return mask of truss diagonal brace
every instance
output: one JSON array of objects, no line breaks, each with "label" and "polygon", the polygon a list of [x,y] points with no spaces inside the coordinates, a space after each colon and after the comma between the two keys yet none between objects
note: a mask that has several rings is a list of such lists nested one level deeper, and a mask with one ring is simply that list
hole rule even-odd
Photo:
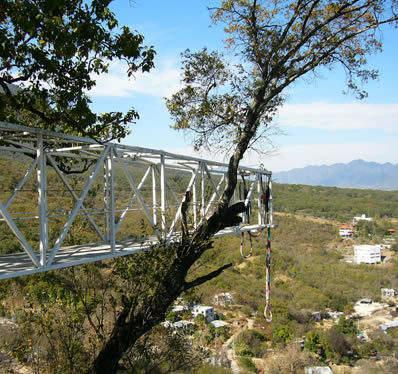
[{"label": "truss diagonal brace", "polygon": [[99,171],[110,149],[110,146],[107,146],[102,153],[95,166],[93,171],[86,181],[83,191],[80,197],[76,203],[60,235],[56,241],[46,264],[49,265],[53,262],[55,256],[59,250],[61,245],[65,238],[78,212],[82,208],[83,202],[87,195],[95,179],[95,178]]},{"label": "truss diagonal brace", "polygon": [[35,158],[27,170],[25,174],[22,179],[18,182],[17,186],[14,189],[13,194],[12,194],[4,205],[7,210],[9,206],[10,206],[17,194],[23,187],[24,186],[34,170],[38,162],[36,158]]},{"label": "truss diagonal brace", "polygon": [[[76,202],[79,198],[70,185],[68,181],[59,169],[54,160],[51,156],[47,154],[47,158],[62,181]],[[97,224],[96,224],[94,220],[91,216],[86,210],[86,209],[83,203],[81,207],[84,212],[85,215],[94,229],[97,233],[101,240],[105,241],[105,239]]]},{"label": "truss diagonal brace", "polygon": [[154,230],[159,239],[161,236],[154,223],[153,218],[149,210],[149,208],[145,202],[144,199],[135,184],[134,178],[133,177],[129,172],[125,163],[123,161],[122,166],[125,174],[131,187],[135,194],[138,200],[138,201],[142,208],[146,217]]},{"label": "truss diagonal brace", "polygon": [[5,206],[0,202],[0,214],[1,214],[12,231],[17,238],[20,243],[27,254],[36,267],[39,267],[40,265],[39,261],[36,256],[32,248],[28,242],[25,237],[16,225],[12,218],[8,212]]},{"label": "truss diagonal brace", "polygon": [[[134,201],[137,197],[135,193],[131,198],[127,206],[123,211],[120,216],[118,221],[115,226],[115,232],[116,234],[119,230],[123,221],[124,221],[126,215],[128,211],[132,205]],[[142,178],[138,186],[137,185],[137,190],[140,191],[146,180],[149,174],[151,167],[148,167],[148,168]]]}]

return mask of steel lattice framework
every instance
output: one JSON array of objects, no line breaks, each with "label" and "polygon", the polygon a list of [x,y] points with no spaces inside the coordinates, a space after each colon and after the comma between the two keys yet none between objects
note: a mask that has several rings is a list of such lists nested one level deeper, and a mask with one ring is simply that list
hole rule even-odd
[{"label": "steel lattice framework", "polygon": [[[226,181],[227,164],[146,148],[110,143],[102,144],[91,139],[7,123],[0,121],[0,154],[2,158],[0,182],[11,172],[19,176],[8,188],[3,188],[0,198],[0,240],[3,232],[12,237],[21,253],[1,254],[0,259],[0,279],[9,278],[132,254],[149,249],[160,240],[168,242],[180,240],[181,212],[189,191],[192,201],[189,206],[188,230],[193,230],[211,213],[224,188]],[[263,169],[241,166],[238,171],[241,177],[231,202],[244,201],[247,208],[242,224],[219,231],[216,236],[239,234],[246,231],[261,230],[272,225],[272,191],[268,213],[264,214],[261,198],[265,185],[271,186],[271,172]],[[69,237],[77,224],[90,231],[97,239],[85,243],[73,244],[77,241]],[[72,173],[72,168],[81,168],[81,173]],[[25,193],[28,199],[17,199]],[[55,185],[60,187],[50,196]],[[142,226],[137,234],[137,221]]]}]

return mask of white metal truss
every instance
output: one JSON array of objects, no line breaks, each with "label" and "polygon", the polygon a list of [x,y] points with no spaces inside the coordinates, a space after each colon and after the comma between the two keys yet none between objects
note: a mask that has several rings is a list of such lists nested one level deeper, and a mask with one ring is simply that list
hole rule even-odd
[{"label": "white metal truss", "polygon": [[[9,278],[127,255],[149,249],[161,239],[169,243],[181,238],[182,212],[186,199],[190,197],[188,212],[188,230],[192,231],[211,214],[227,182],[227,164],[158,150],[112,143],[101,144],[91,139],[8,123],[0,122],[0,156],[11,162],[22,177],[9,192],[11,196],[0,195],[0,230],[9,230],[20,246],[22,253],[4,253],[0,255],[0,279]],[[272,192],[269,188],[270,202],[268,213],[264,215],[263,196],[265,187],[271,187],[271,172],[264,169],[241,166],[238,173],[243,176],[237,186],[232,203],[243,201],[248,208],[246,213],[242,214],[242,225],[229,227],[217,233],[216,236],[239,234],[246,231],[261,230],[272,225]],[[98,241],[75,245],[68,245],[69,236],[78,216],[84,219]],[[33,180],[37,202],[30,201],[30,208],[35,204],[35,211],[24,210],[22,219],[12,208],[28,182]],[[56,212],[49,208],[51,204],[49,194],[55,177],[71,200],[70,210],[61,205]],[[83,180],[80,189],[71,184],[68,173],[59,166],[69,162],[74,165],[90,164],[80,176]],[[22,220],[34,221],[38,232],[34,239],[28,238],[20,224]],[[127,219],[130,214],[131,221],[144,220],[147,228],[139,237],[130,227]],[[123,198],[118,197],[118,185],[123,178],[129,190]],[[54,217],[65,220],[55,236],[51,221]],[[104,186],[101,191],[92,192],[93,186],[101,180]],[[87,198],[90,194],[95,197],[96,206]],[[24,161],[12,162],[14,158],[25,157]],[[0,169],[0,182],[6,171]],[[98,200],[96,194],[103,196]]]}]

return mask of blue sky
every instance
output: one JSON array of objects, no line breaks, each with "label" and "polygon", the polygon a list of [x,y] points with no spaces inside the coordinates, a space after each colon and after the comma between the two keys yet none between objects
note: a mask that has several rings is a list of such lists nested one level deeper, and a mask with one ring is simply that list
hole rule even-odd
[{"label": "blue sky", "polygon": [[[383,33],[384,49],[382,53],[369,58],[370,65],[379,69],[380,78],[366,86],[369,97],[360,103],[352,96],[343,94],[345,79],[343,72],[339,70],[321,72],[321,77],[301,82],[289,89],[287,102],[276,121],[284,133],[272,139],[278,147],[276,153],[266,156],[249,154],[244,163],[253,165],[262,163],[271,170],[286,170],[311,164],[329,164],[337,162],[346,162],[360,158],[372,161],[398,163],[398,148],[396,139],[398,134],[398,76],[397,71],[398,47],[398,29],[386,29]],[[101,77],[92,95],[94,109],[98,111],[126,110],[132,106],[139,111],[141,118],[134,127],[132,133],[124,142],[128,144],[171,150],[180,153],[194,153],[185,135],[170,128],[171,122],[163,98],[179,88],[180,53],[187,48],[194,50],[204,47],[221,50],[224,35],[220,26],[211,25],[207,8],[212,2],[208,0],[164,0],[116,0],[111,6],[120,22],[137,30],[145,36],[147,44],[154,45],[157,52],[156,67],[151,73],[128,80],[121,65],[112,65],[108,76]]]}]

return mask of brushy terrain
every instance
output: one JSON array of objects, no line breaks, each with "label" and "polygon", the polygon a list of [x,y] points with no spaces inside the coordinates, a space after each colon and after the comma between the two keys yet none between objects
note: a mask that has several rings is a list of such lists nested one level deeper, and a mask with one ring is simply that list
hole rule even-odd
[{"label": "brushy terrain", "polygon": [[[222,351],[229,337],[235,334],[235,353],[239,357],[238,364],[248,372],[255,372],[264,363],[267,372],[284,372],[289,367],[300,373],[307,364],[343,364],[377,368],[367,360],[371,357],[380,357],[387,362],[398,348],[397,331],[386,334],[375,334],[369,342],[361,342],[356,338],[357,330],[350,320],[342,319],[337,322],[317,323],[310,313],[329,310],[350,314],[356,301],[362,297],[380,301],[380,287],[398,288],[398,256],[392,249],[388,262],[374,266],[349,264],[343,258],[352,245],[338,238],[338,223],[350,221],[354,215],[365,213],[375,218],[376,222],[359,230],[355,242],[381,242],[387,228],[397,226],[398,208],[398,191],[381,191],[274,184],[275,222],[277,226],[272,233],[272,298],[273,322],[268,325],[263,317],[265,282],[265,236],[254,239],[254,252],[251,258],[244,260],[239,256],[239,237],[223,237],[214,241],[214,248],[204,255],[192,271],[192,278],[230,262],[235,265],[218,277],[183,296],[185,301],[194,301],[212,305],[214,295],[220,292],[231,292],[234,296],[234,305],[215,308],[219,316],[229,322],[231,327],[219,332],[201,320],[197,321],[192,345],[190,338],[180,338],[158,327],[129,357],[129,361],[139,368],[151,367],[155,370],[173,370],[179,366],[188,372],[216,372],[213,366],[200,366],[204,357]],[[72,272],[65,270],[0,282],[0,314],[17,321],[21,326],[0,338],[0,351],[6,351],[20,361],[33,365],[29,358],[37,357],[37,364],[49,372],[55,369],[70,373],[88,360],[87,346],[93,337],[85,317],[85,311],[80,302],[70,297],[70,290],[62,285]],[[50,191],[50,210],[67,209],[73,202],[69,194],[58,190],[63,188],[53,173],[48,174],[55,191]],[[32,179],[14,202],[12,212],[18,212],[35,207],[37,197],[34,191],[36,181]],[[0,160],[1,178],[1,200],[5,199],[20,177],[11,169],[7,160]],[[78,217],[66,243],[74,244],[95,239],[84,217]],[[19,247],[5,224],[0,222],[0,253],[19,252]],[[126,228],[137,234],[146,230],[142,217],[134,213],[126,221]],[[83,279],[95,269],[95,277],[103,280],[101,266],[89,265],[76,268],[76,277]],[[20,226],[31,242],[35,240],[36,226],[20,220]],[[120,198],[124,204],[129,196],[127,183],[117,176]],[[56,228],[62,226],[63,220],[55,217],[51,222],[50,239],[54,241]],[[104,187],[99,180],[89,198],[88,204],[94,206],[98,198],[94,192]],[[27,343],[23,335],[35,328],[37,336]],[[170,361],[170,344],[180,349],[178,355]],[[94,294],[101,295],[102,285],[93,281]],[[248,327],[233,327],[235,322],[252,321]],[[71,342],[68,350],[61,344],[67,335]],[[83,178],[75,177],[76,190],[83,182]],[[154,349],[161,350],[155,359],[150,353]],[[304,338],[305,343],[301,350],[297,344]],[[93,310],[98,307],[97,300],[92,300]],[[54,295],[45,295],[47,289],[53,290]],[[105,322],[114,317],[105,314]],[[394,371],[395,361],[388,364]],[[282,357],[277,363],[272,357]],[[53,349],[58,353],[54,356],[50,354]],[[32,352],[43,352],[35,357]],[[220,373],[229,370],[218,368]],[[177,175],[174,183],[179,184]]]}]

